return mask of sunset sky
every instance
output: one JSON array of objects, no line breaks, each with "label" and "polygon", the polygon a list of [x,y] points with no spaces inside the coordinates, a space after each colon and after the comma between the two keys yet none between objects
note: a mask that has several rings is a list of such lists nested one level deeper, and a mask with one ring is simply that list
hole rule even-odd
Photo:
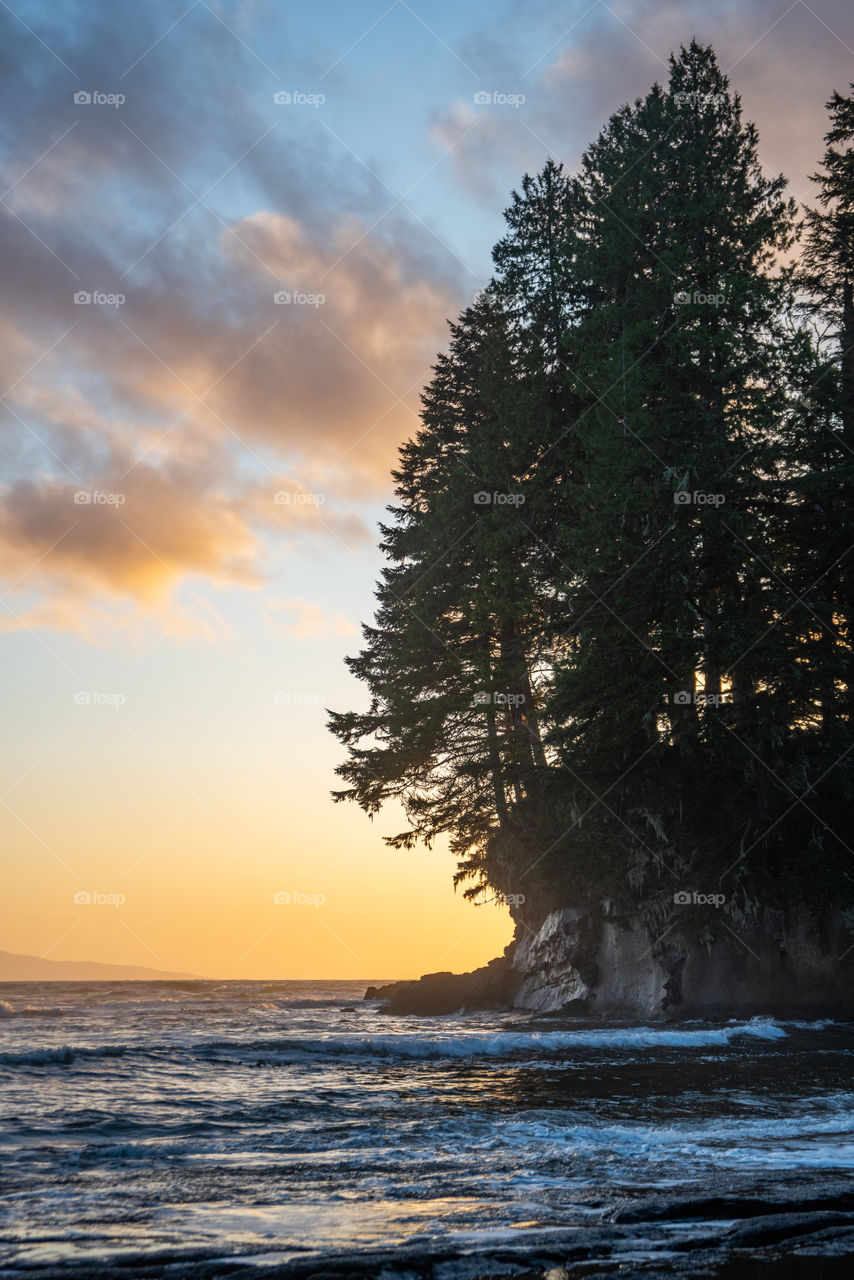
[{"label": "sunset sky", "polygon": [[446,851],[393,852],[381,840],[401,827],[394,811],[374,820],[328,799],[341,749],[325,729],[325,709],[363,706],[366,698],[341,661],[357,648],[380,562],[374,545],[398,445],[416,429],[419,395],[452,318],[486,282],[510,189],[552,155],[571,168],[610,112],[666,75],[667,53],[693,37],[712,43],[760,131],[763,164],[787,175],[793,196],[808,199],[826,125],[825,99],[854,80],[854,12],[846,0],[677,3],[399,0],[81,2],[52,4],[15,0],[1,7],[2,499],[0,541],[3,738],[1,948],[56,959],[87,959],[230,977],[404,977],[435,969],[467,969],[500,952],[512,931],[504,908],[470,906],[452,891],[453,862]]}]

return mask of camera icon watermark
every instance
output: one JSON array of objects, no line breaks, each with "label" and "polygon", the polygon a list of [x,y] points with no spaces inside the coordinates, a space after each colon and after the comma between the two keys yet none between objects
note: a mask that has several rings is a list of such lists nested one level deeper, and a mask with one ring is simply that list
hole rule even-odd
[{"label": "camera icon watermark", "polygon": [[323,696],[318,693],[313,693],[283,690],[278,690],[273,695],[273,704],[281,706],[313,706],[322,707],[324,702]]},{"label": "camera icon watermark", "polygon": [[696,891],[689,891],[684,890],[674,892],[673,898],[674,904],[679,906],[692,905],[707,905],[719,908],[723,906],[726,901],[726,895],[718,893],[707,894]]},{"label": "camera icon watermark", "polygon": [[678,92],[672,95],[674,101],[680,106],[689,106],[696,109],[707,106],[719,106],[725,104],[727,100],[727,94],[714,94],[691,92]]},{"label": "camera icon watermark", "polygon": [[[491,896],[475,897],[473,900],[475,906],[482,906],[496,903],[500,905],[504,905],[512,908],[522,906],[526,901],[526,895],[518,893],[504,893],[500,891],[495,891]],[[485,894],[487,890],[481,891]]]},{"label": "camera icon watermark", "polygon": [[85,105],[110,106],[117,109],[126,103],[126,95],[119,93],[104,93],[100,91],[91,91],[77,90],[73,96],[74,105]]},{"label": "camera icon watermark", "polygon": [[79,690],[73,696],[74,704],[82,706],[94,705],[118,707],[126,704],[126,695],[119,693],[112,693],[96,691]]},{"label": "camera icon watermark", "polygon": [[310,493],[299,491],[279,491],[273,496],[275,505],[320,506],[325,505],[326,499],[325,494],[317,493]]},{"label": "camera icon watermark", "polygon": [[273,102],[277,105],[311,106],[317,109],[327,101],[325,93],[308,93],[297,90],[292,91],[279,91],[273,94]]},{"label": "camera icon watermark", "polygon": [[107,505],[119,507],[125,504],[126,494],[100,491],[76,491],[73,496],[73,505]]},{"label": "camera icon watermark", "polygon": [[73,894],[73,903],[78,906],[111,906],[117,909],[125,904],[127,900],[125,895],[121,893],[106,893],[98,891],[91,891],[79,890]]},{"label": "camera icon watermark", "polygon": [[688,706],[693,705],[705,707],[719,707],[727,704],[730,700],[730,694],[725,692],[714,694],[703,691],[680,690],[672,695],[672,703],[677,706]]},{"label": "camera icon watermark", "polygon": [[722,506],[726,500],[726,495],[719,493],[711,493],[703,491],[689,491],[681,489],[673,492],[673,499],[674,505],[681,506],[691,505],[717,507]]},{"label": "camera icon watermark", "polygon": [[308,306],[317,308],[325,304],[326,296],[321,293],[308,293],[297,291],[280,290],[273,294],[274,305],[285,305]]},{"label": "camera icon watermark", "polygon": [[494,505],[499,506],[521,506],[525,501],[525,495],[521,493],[513,493],[478,491],[473,494],[473,501],[476,506]]},{"label": "camera icon watermark", "polygon": [[697,290],[692,292],[685,290],[679,290],[674,295],[674,302],[680,306],[692,304],[696,306],[709,306],[720,307],[725,303],[725,294],[720,292],[710,293]]},{"label": "camera icon watermark", "polygon": [[510,94],[502,92],[494,92],[478,91],[473,94],[473,101],[476,106],[490,105],[509,106],[517,109],[526,102],[526,96],[522,94]]},{"label": "camera icon watermark", "polygon": [[473,703],[477,706],[493,706],[511,708],[522,706],[525,702],[525,695],[521,693],[511,693],[499,691],[489,691],[483,690],[475,693],[473,697]]},{"label": "camera icon watermark", "polygon": [[123,305],[126,301],[126,295],[119,293],[107,293],[98,291],[92,292],[84,290],[77,290],[73,296],[74,305],[86,305],[109,306],[116,308]]},{"label": "camera icon watermark", "polygon": [[325,904],[326,900],[325,894],[283,891],[276,891],[273,896],[274,905],[293,905],[312,906],[316,909]]},{"label": "camera icon watermark", "polygon": [[507,310],[515,310],[525,306],[525,299],[518,295],[504,293],[490,289],[479,289],[472,295],[472,305],[477,305],[483,303],[499,303]]}]

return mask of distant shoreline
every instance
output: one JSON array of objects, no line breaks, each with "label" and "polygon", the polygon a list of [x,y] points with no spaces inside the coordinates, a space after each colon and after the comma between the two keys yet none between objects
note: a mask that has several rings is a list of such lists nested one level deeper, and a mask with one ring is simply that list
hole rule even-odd
[{"label": "distant shoreline", "polygon": [[[309,986],[327,983],[345,983],[365,989],[413,981],[418,979],[325,977],[256,976],[243,978],[226,975],[201,975],[187,972],[163,971],[137,966],[113,965],[102,962],[78,961],[50,961],[0,950],[0,986],[5,985],[51,982],[187,982],[210,983],[238,982],[255,983],[304,983]],[[26,967],[23,973],[9,965],[9,961],[32,963],[44,967],[36,971]]]},{"label": "distant shoreline", "polygon": [[172,981],[205,980],[194,974],[174,971],[164,971],[141,966],[123,965],[86,961],[59,961],[23,954],[0,951],[0,983],[16,982],[71,981]]}]

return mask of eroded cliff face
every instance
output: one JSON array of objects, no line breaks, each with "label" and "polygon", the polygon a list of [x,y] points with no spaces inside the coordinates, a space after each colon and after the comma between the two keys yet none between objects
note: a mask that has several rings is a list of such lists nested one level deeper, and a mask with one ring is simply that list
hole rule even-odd
[{"label": "eroded cliff face", "polygon": [[[535,933],[527,928],[507,959],[517,979],[511,1002],[514,1007],[548,1013],[569,1007],[596,1013],[671,1016],[790,1007],[807,1009],[853,1003],[854,952],[843,959],[854,938],[830,909],[820,915],[801,908],[757,910],[749,919],[721,920],[702,926],[699,940],[680,929],[679,918],[662,926],[658,936],[645,923],[619,915],[612,904],[604,901],[598,910],[563,908],[550,912]],[[846,978],[845,959],[851,967]]]},{"label": "eroded cliff face", "polygon": [[550,912],[536,933],[526,932],[514,948],[510,964],[521,980],[512,1002],[514,1007],[540,1012],[555,1012],[569,1006],[613,1012],[624,1009],[648,1012],[664,1011],[668,996],[669,972],[652,954],[652,941],[643,927],[624,929],[591,912],[572,908],[564,908]]},{"label": "eroded cliff face", "polygon": [[831,908],[819,913],[798,906],[755,909],[747,916],[691,917],[691,905],[656,929],[607,900],[589,908],[563,907],[551,910],[540,921],[517,919],[517,936],[503,956],[469,975],[437,974],[368,992],[369,997],[385,999],[390,1012],[431,1014],[486,1007],[508,1007],[544,1014],[563,1012],[591,1016],[684,1017],[710,1015],[738,1016],[760,1012],[835,1012],[854,1009],[854,936],[841,916]]}]

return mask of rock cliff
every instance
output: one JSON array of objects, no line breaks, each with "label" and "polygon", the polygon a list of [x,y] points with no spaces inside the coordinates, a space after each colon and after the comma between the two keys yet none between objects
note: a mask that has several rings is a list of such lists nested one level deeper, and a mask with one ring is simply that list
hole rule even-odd
[{"label": "rock cliff", "polygon": [[737,916],[690,902],[677,908],[657,929],[636,915],[621,913],[613,902],[604,901],[591,908],[561,907],[547,912],[537,923],[517,919],[516,937],[502,956],[470,974],[441,973],[368,991],[365,998],[383,999],[391,1013],[442,1014],[464,1009],[509,1007],[543,1014],[566,1013],[631,1017],[742,1016],[760,1012],[831,1013],[854,1011],[854,939],[845,921],[829,908],[822,914],[799,907],[758,909]]}]

